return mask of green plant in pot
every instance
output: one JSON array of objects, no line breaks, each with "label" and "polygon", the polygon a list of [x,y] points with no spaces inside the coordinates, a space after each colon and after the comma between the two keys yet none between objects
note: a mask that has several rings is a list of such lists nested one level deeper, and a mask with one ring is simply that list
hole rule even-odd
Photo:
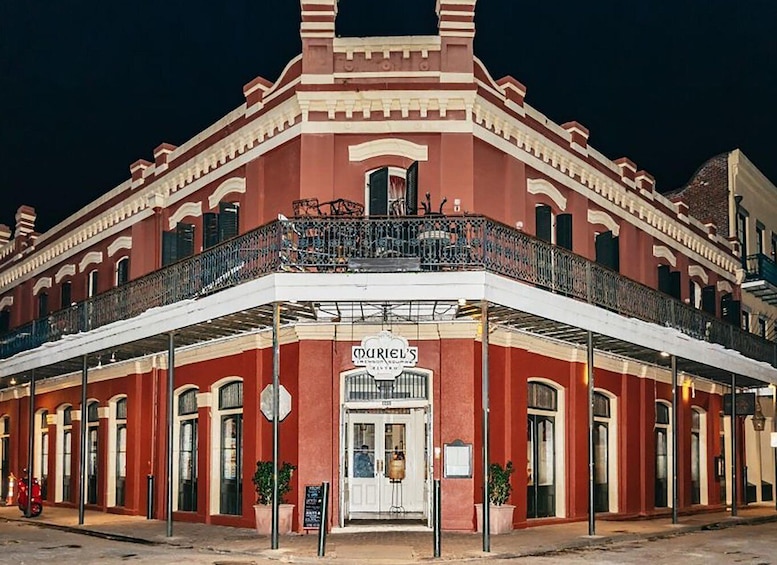
[{"label": "green plant in pot", "polygon": [[[256,470],[252,479],[255,486],[257,497],[257,503],[264,505],[271,505],[273,501],[273,461],[259,461],[257,463]],[[279,469],[278,478],[278,488],[279,502],[283,503],[284,496],[291,491],[291,483],[293,472],[297,467],[287,462],[283,462]]]},{"label": "green plant in pot", "polygon": [[488,481],[489,491],[489,498],[492,505],[501,506],[505,504],[509,498],[512,488],[510,481],[511,476],[515,471],[512,461],[508,461],[504,468],[498,463],[494,463],[490,464]]},{"label": "green plant in pot", "polygon": [[[256,529],[259,534],[266,535],[271,534],[273,493],[273,461],[261,461],[257,461],[256,470],[252,479],[254,484],[258,503],[254,506],[256,518]],[[293,505],[284,503],[284,496],[291,491],[291,482],[295,466],[288,462],[284,462],[279,466],[278,479],[279,519],[278,532],[283,533],[291,533],[292,527]]]}]

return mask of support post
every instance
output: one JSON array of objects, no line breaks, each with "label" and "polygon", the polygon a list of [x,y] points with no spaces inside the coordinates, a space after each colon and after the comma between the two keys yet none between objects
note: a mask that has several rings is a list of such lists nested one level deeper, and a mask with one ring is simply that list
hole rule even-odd
[{"label": "support post", "polygon": [[34,459],[35,427],[34,423],[35,413],[35,399],[36,387],[35,370],[32,368],[30,382],[30,393],[28,413],[29,417],[28,451],[27,466],[27,504],[25,510],[25,517],[32,517],[32,499],[34,476]]},{"label": "support post", "polygon": [[84,354],[82,362],[81,400],[80,421],[80,445],[79,468],[78,480],[79,488],[79,510],[78,525],[84,525],[85,504],[87,448],[86,446],[87,438],[87,409],[86,405],[87,399],[88,365],[88,357]]},{"label": "support post", "polygon": [[174,401],[175,351],[174,332],[168,333],[168,356],[167,389],[166,416],[167,435],[165,459],[166,465],[165,495],[166,521],[166,537],[172,537],[173,533],[173,483],[172,479],[173,475],[173,442],[174,432],[173,428],[174,418]]},{"label": "support post", "polygon": [[273,329],[272,333],[273,349],[273,417],[272,422],[273,442],[272,446],[273,478],[272,514],[271,549],[278,549],[279,545],[279,435],[279,382],[280,360],[279,335],[280,317],[280,306],[279,302],[273,302]]},{"label": "support post", "polygon": [[731,494],[732,498],[731,515],[735,517],[738,515],[737,495],[738,497],[737,478],[737,426],[736,403],[736,375],[732,372],[731,379],[731,443],[731,448],[732,454],[731,458],[732,480]]},{"label": "support post", "polygon": [[321,520],[319,525],[318,546],[318,557],[324,557],[326,550],[326,540],[328,525],[329,503],[329,494],[330,482],[323,482],[321,487],[322,497],[322,503]]},{"label": "support post", "polygon": [[672,403],[671,423],[672,435],[672,520],[672,524],[678,524],[678,503],[679,499],[678,492],[678,438],[679,434],[678,425],[678,402],[679,398],[678,391],[678,380],[676,356],[671,355]]},{"label": "support post", "polygon": [[483,487],[483,516],[482,547],[484,552],[490,552],[490,496],[488,480],[490,456],[489,449],[489,414],[490,410],[489,389],[489,369],[488,364],[489,332],[488,303],[484,299],[481,304],[481,315],[482,379],[482,445]]},{"label": "support post", "polygon": [[588,536],[594,536],[596,528],[595,521],[595,469],[594,446],[594,412],[593,408],[594,396],[594,357],[593,334],[589,331],[587,334],[587,384],[588,406],[588,468],[589,473],[588,504],[589,517],[588,524]]}]

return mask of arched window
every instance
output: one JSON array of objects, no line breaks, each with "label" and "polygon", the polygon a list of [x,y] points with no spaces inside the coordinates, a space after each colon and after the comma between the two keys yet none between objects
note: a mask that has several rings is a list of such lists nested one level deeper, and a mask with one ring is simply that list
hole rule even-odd
[{"label": "arched window", "polygon": [[10,474],[10,419],[7,415],[0,419],[0,497],[3,501],[7,499]]},{"label": "arched window", "polygon": [[125,257],[116,262],[116,286],[121,286],[129,281],[129,257]]},{"label": "arched window", "polygon": [[125,506],[126,498],[127,441],[127,397],[120,397],[111,401],[109,408],[108,449],[108,487],[107,491],[108,497],[107,506]]},{"label": "arched window", "polygon": [[89,273],[88,277],[87,286],[87,297],[90,298],[98,294],[99,290],[99,275],[97,270],[94,270]]},{"label": "arched window", "polygon": [[220,482],[218,491],[220,496],[219,505],[219,513],[230,515],[242,515],[242,461],[243,417],[242,411],[243,403],[243,381],[232,381],[221,386],[218,390],[218,418],[220,434],[219,439],[219,478]]},{"label": "arched window", "polygon": [[613,466],[611,460],[613,455],[610,450],[612,430],[612,411],[610,398],[601,392],[595,391],[593,398],[593,413],[594,417],[593,432],[594,467],[594,504],[596,512],[611,512],[611,482],[610,473]]},{"label": "arched window", "polygon": [[61,284],[60,289],[60,308],[63,309],[68,308],[72,303],[72,281],[66,281]]},{"label": "arched window", "polygon": [[670,456],[669,447],[671,443],[670,404],[658,400],[655,405],[655,424],[654,428],[655,440],[655,490],[654,505],[658,508],[667,507],[671,494],[671,484],[668,480],[668,475],[672,462]]},{"label": "arched window", "polygon": [[196,512],[197,508],[198,448],[198,419],[197,388],[190,388],[179,393],[177,400],[177,430],[174,457],[177,462],[176,471],[177,490],[176,511]]},{"label": "arched window", "polygon": [[[87,490],[86,503],[91,504],[98,504],[99,486],[98,477],[99,471],[99,426],[98,401],[92,401],[87,404],[86,418],[87,432]],[[84,425],[83,418],[82,412],[82,425]]]},{"label": "arched window", "polygon": [[57,454],[56,465],[57,487],[55,497],[56,502],[72,502],[74,492],[72,480],[72,406],[61,406],[57,412]]},{"label": "arched window", "polygon": [[563,426],[558,425],[559,390],[547,384],[531,381],[528,385],[527,474],[527,518],[549,517],[558,515],[561,499],[559,495],[561,490],[560,455],[562,451],[559,433]]}]

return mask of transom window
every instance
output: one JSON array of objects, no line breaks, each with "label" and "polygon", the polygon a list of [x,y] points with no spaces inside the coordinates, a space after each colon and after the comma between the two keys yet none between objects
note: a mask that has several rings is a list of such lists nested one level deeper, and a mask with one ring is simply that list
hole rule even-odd
[{"label": "transom window", "polygon": [[426,374],[409,371],[405,371],[394,380],[377,380],[367,373],[359,373],[347,376],[345,380],[345,399],[349,402],[365,402],[383,400],[426,400],[428,396],[428,380]]},{"label": "transom window", "polygon": [[530,382],[528,386],[528,407],[535,409],[557,411],[557,391],[553,388],[545,384],[534,382]]},{"label": "transom window", "polygon": [[223,386],[219,391],[219,409],[224,410],[237,408],[241,408],[243,405],[243,384],[240,380]]},{"label": "transom window", "polygon": [[595,392],[593,398],[593,412],[595,417],[610,418],[610,399],[602,393]]}]

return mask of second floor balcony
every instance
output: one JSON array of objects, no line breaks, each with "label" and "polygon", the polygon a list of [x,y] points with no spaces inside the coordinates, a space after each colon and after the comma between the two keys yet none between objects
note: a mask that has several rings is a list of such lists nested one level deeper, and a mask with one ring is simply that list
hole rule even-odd
[{"label": "second floor balcony", "polygon": [[[748,358],[775,366],[776,344],[761,338],[578,255],[481,216],[435,216],[380,218],[358,217],[319,217],[283,218],[73,306],[27,324],[0,337],[0,358],[4,359],[71,336],[137,317],[152,309],[200,299],[276,273],[354,274],[359,273],[405,273],[417,280],[434,277],[436,273],[483,271],[624,316],[677,331],[693,339],[737,351]],[[558,333],[550,322],[541,330],[552,336]]]},{"label": "second floor balcony", "polygon": [[756,296],[765,302],[771,305],[777,305],[777,263],[771,258],[763,254],[747,256],[745,280],[742,285],[742,289]]}]

